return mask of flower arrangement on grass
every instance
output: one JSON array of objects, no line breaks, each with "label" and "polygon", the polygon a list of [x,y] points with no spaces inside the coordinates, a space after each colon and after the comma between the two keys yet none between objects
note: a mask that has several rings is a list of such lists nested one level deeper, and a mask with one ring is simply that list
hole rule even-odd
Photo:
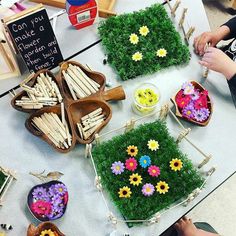
[{"label": "flower arrangement on grass", "polygon": [[182,116],[187,120],[202,123],[207,121],[210,115],[210,109],[208,100],[208,91],[203,89],[200,89],[194,86],[195,85],[191,82],[185,82],[182,86],[180,91],[179,91],[175,97],[175,101]]},{"label": "flower arrangement on grass", "polygon": [[42,221],[52,220],[60,218],[64,213],[66,209],[66,207],[68,200],[68,194],[66,186],[61,182],[57,181],[52,181],[43,185],[34,187],[29,194],[28,199],[28,203],[32,213],[39,219]]},{"label": "flower arrangement on grass", "polygon": [[[175,202],[187,196],[195,189],[199,187],[203,184],[204,180],[193,166],[191,162],[180,150],[174,139],[169,134],[165,122],[159,120],[152,123],[147,123],[136,128],[122,135],[117,136],[110,140],[102,143],[94,147],[92,153],[97,171],[101,179],[104,189],[106,189],[125,219],[129,220],[142,219],[147,219],[151,217],[157,212],[162,210],[170,206]],[[125,168],[121,175],[114,175],[111,169],[111,164],[119,161],[125,164]],[[170,168],[170,163],[174,158],[182,162],[182,167],[178,170],[178,174]],[[150,140],[158,141],[161,148],[157,152],[151,150],[147,144]],[[127,158],[127,151],[134,147],[138,151],[134,157]],[[130,159],[129,163],[134,163],[135,169],[132,169],[133,173],[129,171],[130,166],[125,162]]]},{"label": "flower arrangement on grass", "polygon": [[[154,4],[154,5],[138,12],[123,14],[115,17],[111,17],[100,23],[98,30],[107,56],[108,62],[116,71],[122,80],[132,79],[138,76],[150,74],[168,67],[188,63],[190,58],[190,53],[188,47],[183,43],[179,34],[176,30],[164,7],[160,4]],[[138,52],[140,54],[134,54]]]}]

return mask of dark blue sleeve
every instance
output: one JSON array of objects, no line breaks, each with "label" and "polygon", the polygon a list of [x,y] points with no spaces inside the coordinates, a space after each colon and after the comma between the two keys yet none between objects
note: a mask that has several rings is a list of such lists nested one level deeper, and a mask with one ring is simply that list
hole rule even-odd
[{"label": "dark blue sleeve", "polygon": [[226,40],[234,38],[236,38],[236,17],[235,17],[231,19],[224,24],[222,24],[228,27],[229,27],[230,31],[230,34],[224,39]]},{"label": "dark blue sleeve", "polygon": [[228,82],[229,87],[231,92],[232,98],[235,106],[236,108],[236,73]]}]

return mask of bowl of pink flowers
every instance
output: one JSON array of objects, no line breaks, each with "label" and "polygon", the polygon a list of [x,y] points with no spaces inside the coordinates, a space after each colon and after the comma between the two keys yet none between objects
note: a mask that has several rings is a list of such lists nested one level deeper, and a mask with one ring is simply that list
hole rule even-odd
[{"label": "bowl of pink flowers", "polygon": [[181,88],[171,99],[171,100],[174,104],[176,109],[176,116],[184,119],[188,121],[201,126],[205,126],[209,123],[212,113],[213,108],[212,107],[212,103],[207,91],[202,85],[195,81],[188,81],[183,84]]}]

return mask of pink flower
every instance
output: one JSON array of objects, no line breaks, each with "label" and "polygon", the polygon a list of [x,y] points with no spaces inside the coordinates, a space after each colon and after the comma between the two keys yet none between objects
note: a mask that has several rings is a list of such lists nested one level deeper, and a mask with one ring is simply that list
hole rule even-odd
[{"label": "pink flower", "polygon": [[51,210],[51,203],[40,200],[38,201],[37,201],[34,203],[32,203],[31,208],[33,212],[39,215],[46,215],[50,214]]},{"label": "pink flower", "polygon": [[202,108],[207,108],[207,97],[203,96],[200,96],[200,98],[196,100],[194,104],[194,108],[198,110]]},{"label": "pink flower", "polygon": [[135,158],[130,158],[126,160],[125,165],[126,169],[130,170],[131,171],[135,171],[137,167],[137,162]]},{"label": "pink flower", "polygon": [[66,192],[64,196],[64,204],[66,205],[68,201],[68,192]]},{"label": "pink flower", "polygon": [[148,170],[149,175],[151,175],[153,177],[158,177],[160,174],[160,168],[154,165],[153,165],[149,167]]},{"label": "pink flower", "polygon": [[183,90],[180,90],[177,94],[175,99],[177,104],[179,108],[183,108],[188,105],[191,100],[191,96],[189,95],[185,95],[183,92]]}]

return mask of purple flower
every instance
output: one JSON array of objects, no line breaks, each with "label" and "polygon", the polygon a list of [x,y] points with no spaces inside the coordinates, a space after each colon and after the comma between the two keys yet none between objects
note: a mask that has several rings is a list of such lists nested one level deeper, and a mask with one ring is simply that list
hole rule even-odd
[{"label": "purple flower", "polygon": [[62,204],[63,198],[59,195],[54,195],[51,200],[51,203],[55,206],[60,206],[58,205],[63,206],[63,202]]},{"label": "purple flower", "polygon": [[198,91],[196,90],[191,94],[191,98],[193,101],[197,100],[200,96]]},{"label": "purple flower", "polygon": [[193,94],[194,92],[194,87],[191,82],[185,82],[182,86],[183,93],[186,95]]},{"label": "purple flower", "polygon": [[201,109],[197,110],[194,111],[194,119],[198,121],[198,122],[202,122],[206,120],[207,119],[207,115],[206,115],[204,110],[202,110],[202,107]]},{"label": "purple flower", "polygon": [[43,200],[48,201],[49,198],[47,194],[47,190],[45,188],[41,187],[38,187],[34,189],[32,193],[34,199],[39,200]]},{"label": "purple flower", "polygon": [[54,186],[56,193],[60,195],[60,196],[64,196],[64,195],[67,191],[67,189],[65,185],[61,183],[57,183],[59,184],[55,184]]},{"label": "purple flower", "polygon": [[149,183],[148,183],[144,185],[143,184],[142,191],[143,195],[147,196],[151,196],[154,192],[155,190],[153,185]]},{"label": "purple flower", "polygon": [[114,162],[111,167],[112,173],[114,173],[115,175],[122,174],[120,173],[124,172],[125,166],[124,168],[124,163],[123,163],[119,161],[118,162]]},{"label": "purple flower", "polygon": [[190,104],[183,108],[182,113],[183,116],[189,118],[187,119],[192,119],[194,116],[194,111],[195,111],[194,107],[192,103],[190,103]]},{"label": "purple flower", "polygon": [[205,113],[206,117],[208,118],[210,114],[210,112],[208,108],[203,108],[199,109],[204,113]]},{"label": "purple flower", "polygon": [[57,208],[53,207],[51,213],[46,216],[51,220],[53,220],[61,217],[64,213],[63,209],[58,207]]}]

